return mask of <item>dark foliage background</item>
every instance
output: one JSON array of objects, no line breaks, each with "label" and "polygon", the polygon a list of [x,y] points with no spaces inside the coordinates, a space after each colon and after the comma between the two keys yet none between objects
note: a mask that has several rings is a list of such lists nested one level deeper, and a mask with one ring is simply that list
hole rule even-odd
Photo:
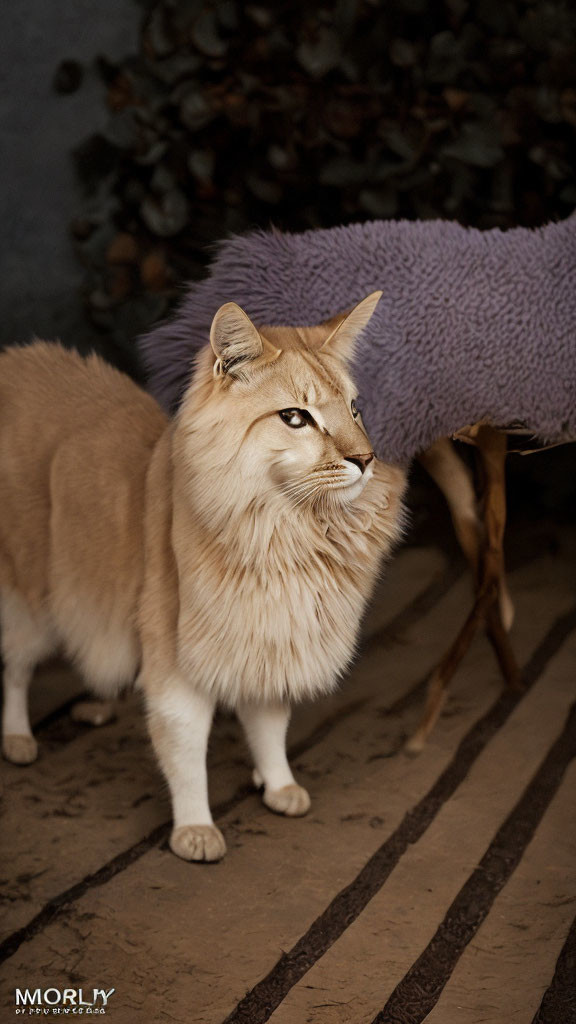
[{"label": "dark foliage background", "polygon": [[[105,134],[89,137],[74,155],[88,200],[72,228],[78,251],[86,266],[86,299],[91,318],[127,352],[137,332],[166,312],[181,282],[201,275],[214,241],[228,233],[271,224],[295,230],[371,218],[448,218],[484,228],[539,224],[568,215],[576,204],[576,10],[560,0],[387,0],[345,0],[323,5],[265,0],[249,5],[234,0],[159,0],[143,5],[140,52],[116,66],[101,57],[99,64],[111,120]],[[55,84],[63,91],[81,87],[79,71],[70,61]]]}]

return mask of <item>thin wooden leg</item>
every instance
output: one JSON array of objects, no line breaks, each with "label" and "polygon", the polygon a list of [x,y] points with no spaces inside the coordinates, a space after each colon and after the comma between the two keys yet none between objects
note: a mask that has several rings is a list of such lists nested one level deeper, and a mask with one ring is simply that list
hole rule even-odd
[{"label": "thin wooden leg", "polygon": [[[484,524],[479,513],[472,475],[464,462],[457,453],[453,442],[447,438],[441,438],[419,456],[419,461],[442,492],[449,507],[455,532],[461,548],[471,567],[478,588],[480,576],[480,561],[484,530]],[[502,621],[505,629],[510,630],[514,617],[514,607],[509,593],[502,563],[499,579],[499,595]],[[493,468],[501,474],[501,482],[504,487],[504,470],[505,448],[497,453],[491,453],[496,460]],[[488,430],[488,434],[497,434],[487,428],[479,428],[474,435],[481,451],[485,441],[481,431]]]},{"label": "thin wooden leg", "polygon": [[453,442],[448,438],[441,438],[419,456],[419,461],[444,495],[449,508],[455,532],[461,548],[475,576],[478,572],[482,534],[482,523],[480,518],[472,474],[463,460],[457,453]]},{"label": "thin wooden leg", "polygon": [[411,754],[420,753],[442,710],[447,696],[449,683],[468,649],[481,622],[486,620],[488,635],[507,683],[517,689],[520,684],[519,670],[502,620],[501,601],[501,590],[504,571],[503,542],[506,513],[505,474],[506,440],[505,435],[483,426],[478,433],[477,444],[485,476],[484,527],[484,541],[481,550],[477,596],[471,611],[453,643],[434,672],[429,682],[425,710],[416,730],[406,743],[405,750]]},{"label": "thin wooden leg", "polygon": [[428,683],[425,710],[414,733],[406,742],[404,750],[409,754],[415,755],[421,752],[440,715],[448,694],[448,686],[470,645],[480,624],[484,620],[487,609],[497,598],[497,591],[492,588],[478,594],[472,609],[453,643],[435,670]]},{"label": "thin wooden leg", "polygon": [[495,584],[499,599],[490,604],[486,614],[488,636],[507,684],[514,689],[520,689],[520,674],[503,619],[502,593],[505,576],[503,545],[506,516],[506,486],[505,481],[506,435],[483,426],[478,434],[478,450],[484,473],[485,500],[484,509],[485,541],[482,562],[482,572],[481,589]]},{"label": "thin wooden leg", "polygon": [[522,686],[519,667],[510,642],[509,634],[502,623],[501,612],[497,602],[487,610],[487,634],[496,655],[504,680],[509,688],[516,691],[522,691]]}]

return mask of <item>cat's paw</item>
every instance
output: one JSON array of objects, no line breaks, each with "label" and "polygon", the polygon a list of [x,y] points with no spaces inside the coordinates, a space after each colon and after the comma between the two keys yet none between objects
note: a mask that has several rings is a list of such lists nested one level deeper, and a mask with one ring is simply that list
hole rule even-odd
[{"label": "cat's paw", "polygon": [[71,710],[71,716],[74,721],[96,726],[100,726],[106,724],[115,718],[116,713],[114,704],[111,702],[96,701],[81,701],[75,704]]},{"label": "cat's paw", "polygon": [[310,797],[306,789],[295,783],[275,790],[265,789],[262,798],[266,806],[274,812],[288,816],[302,816],[306,814],[310,808],[311,802]]},{"label": "cat's paw", "polygon": [[37,759],[38,753],[38,745],[33,736],[24,734],[9,734],[2,737],[2,752],[5,759],[14,764],[25,765],[32,763]]},{"label": "cat's paw", "polygon": [[173,829],[170,839],[170,848],[178,856],[186,860],[195,861],[213,862],[221,860],[226,852],[226,843],[220,830],[215,825],[187,825]]}]

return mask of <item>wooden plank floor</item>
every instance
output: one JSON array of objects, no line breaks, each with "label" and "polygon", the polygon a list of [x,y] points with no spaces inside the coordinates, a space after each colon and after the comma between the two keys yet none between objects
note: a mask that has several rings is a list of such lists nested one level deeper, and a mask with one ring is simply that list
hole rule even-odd
[{"label": "wooden plank floor", "polygon": [[573,797],[575,777],[576,547],[574,532],[556,533],[553,554],[542,540],[518,546],[510,579],[517,610],[513,638],[527,684],[520,698],[503,694],[491,651],[483,636],[477,639],[454,683],[452,696],[426,751],[417,759],[406,758],[400,746],[421,708],[424,678],[459,625],[471,593],[468,576],[435,548],[406,548],[392,563],[366,618],[361,654],[338,695],[296,711],[289,737],[297,775],[312,793],[313,805],[308,818],[290,821],[268,813],[250,787],[248,759],[234,720],[223,717],[216,723],[210,754],[211,801],[228,843],[228,857],[219,865],[192,865],[176,859],[166,847],[170,804],[149,748],[138,698],[127,698],[116,721],[95,731],[70,721],[69,703],[83,683],[58,663],[39,674],[32,697],[42,757],[26,769],[2,763],[0,998],[4,1021],[15,1017],[14,988],[115,987],[106,1016],[120,1024],[154,1021],[250,1024],[367,1024],[392,1022],[566,1024],[576,1020],[576,988],[572,974],[576,948],[576,834]]}]

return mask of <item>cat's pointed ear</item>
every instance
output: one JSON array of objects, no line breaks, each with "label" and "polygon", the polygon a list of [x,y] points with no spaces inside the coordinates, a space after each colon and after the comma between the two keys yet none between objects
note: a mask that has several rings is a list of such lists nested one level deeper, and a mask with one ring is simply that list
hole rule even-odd
[{"label": "cat's pointed ear", "polygon": [[280,351],[263,338],[245,312],[234,302],[227,302],[217,311],[212,322],[210,334],[210,343],[216,357],[214,368],[214,376],[235,375],[249,363],[256,361],[260,363],[272,361],[280,355]]},{"label": "cat's pointed ear", "polygon": [[354,358],[356,341],[370,320],[382,295],[382,291],[375,291],[362,300],[343,318],[336,325],[321,346],[320,351],[327,350],[346,362],[350,362]]}]

